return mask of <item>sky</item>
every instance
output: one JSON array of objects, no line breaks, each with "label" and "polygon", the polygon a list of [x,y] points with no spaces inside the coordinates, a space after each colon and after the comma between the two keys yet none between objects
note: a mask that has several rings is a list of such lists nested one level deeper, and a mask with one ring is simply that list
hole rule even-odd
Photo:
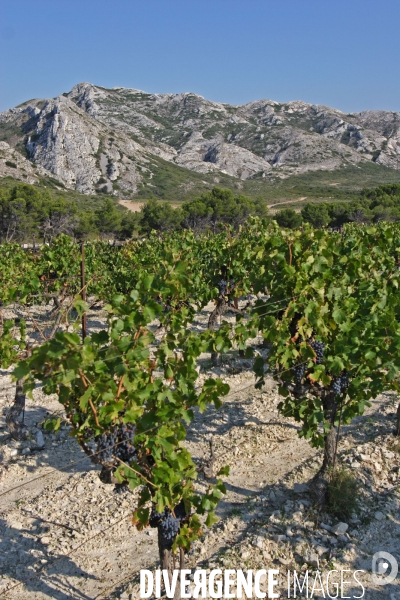
[{"label": "sky", "polygon": [[400,111],[400,0],[50,0],[0,0],[0,112],[30,99],[55,97],[83,81],[106,87],[120,86],[139,89],[152,93],[194,92],[211,100],[233,104],[240,104],[264,98],[283,102],[298,100],[334,107],[346,112],[376,109]]}]

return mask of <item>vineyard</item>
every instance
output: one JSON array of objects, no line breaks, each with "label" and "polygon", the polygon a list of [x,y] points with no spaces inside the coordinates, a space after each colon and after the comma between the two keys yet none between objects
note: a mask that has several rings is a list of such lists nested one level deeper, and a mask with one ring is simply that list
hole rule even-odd
[{"label": "vineyard", "polygon": [[[0,245],[0,365],[3,384],[4,426],[2,432],[3,462],[1,476],[3,506],[1,536],[16,551],[14,564],[1,572],[0,598],[139,598],[138,575],[139,569],[172,569],[225,568],[322,568],[334,564],[356,565],[357,531],[382,506],[376,499],[379,493],[386,511],[382,531],[398,531],[400,440],[400,406],[397,399],[400,383],[400,226],[388,222],[372,226],[346,225],[342,234],[308,228],[291,232],[253,217],[237,231],[227,226],[218,233],[197,235],[188,230],[114,246],[104,242],[77,244],[65,235],[33,252],[11,243]],[[352,488],[359,504],[340,506],[334,489],[340,478]],[[350,521],[354,535],[334,525]],[[383,464],[377,481],[375,464]]]}]

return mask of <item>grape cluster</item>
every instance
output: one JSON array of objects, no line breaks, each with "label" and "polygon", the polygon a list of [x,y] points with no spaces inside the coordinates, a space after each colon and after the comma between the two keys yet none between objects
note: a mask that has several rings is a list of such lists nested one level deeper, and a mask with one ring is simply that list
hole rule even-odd
[{"label": "grape cluster", "polygon": [[173,544],[179,532],[180,528],[180,520],[172,515],[173,514],[166,508],[167,513],[160,522],[158,526],[160,548],[163,549],[171,550]]},{"label": "grape cluster", "polygon": [[330,386],[334,394],[339,395],[341,392],[341,388],[340,377],[334,377],[336,378],[332,378],[331,385],[332,386]]},{"label": "grape cluster", "polygon": [[135,432],[135,426],[131,424],[123,424],[119,426],[118,440],[118,444],[114,450],[114,455],[121,460],[128,463],[134,458],[135,453],[135,449],[133,443]]},{"label": "grape cluster", "polygon": [[111,462],[114,457],[118,458],[124,462],[128,463],[135,457],[135,449],[133,445],[133,441],[135,433],[135,426],[131,424],[120,424],[97,437],[98,449],[97,447],[99,459],[103,462]]},{"label": "grape cluster", "polygon": [[98,444],[97,449],[99,459],[103,462],[111,462],[113,455],[113,451],[116,441],[116,435],[112,432],[104,433],[97,437]]},{"label": "grape cluster", "polygon": [[129,488],[126,482],[122,482],[124,483],[119,483],[115,484],[114,489],[113,491],[117,494],[120,495],[125,494],[128,490]]},{"label": "grape cluster", "polygon": [[218,291],[219,289],[219,294],[220,296],[224,296],[226,295],[226,291],[228,284],[228,283],[226,280],[222,279],[217,283]]},{"label": "grape cluster", "polygon": [[153,504],[151,512],[149,519],[149,523],[152,528],[158,527],[164,515],[164,513],[160,513],[156,511],[155,505]]},{"label": "grape cluster", "polygon": [[347,389],[349,386],[349,377],[345,370],[344,370],[340,376],[340,378],[341,386],[343,390]]},{"label": "grape cluster", "polygon": [[296,384],[301,384],[304,376],[305,372],[306,369],[304,364],[300,364],[293,367],[292,370],[294,373],[294,379]]},{"label": "grape cluster", "polygon": [[183,500],[181,500],[179,504],[175,507],[174,512],[176,517],[181,521],[183,521],[187,516],[186,510],[185,507]]},{"label": "grape cluster", "polygon": [[166,313],[170,312],[172,310],[171,303],[171,299],[169,298],[168,297],[166,301],[165,304],[160,296],[159,295],[156,299],[156,303],[163,307],[163,312]]},{"label": "grape cluster", "polygon": [[338,377],[334,377],[331,382],[331,386],[330,386],[333,392],[337,395],[341,394],[341,392],[347,389],[349,385],[349,379],[348,374],[344,370]]},{"label": "grape cluster", "polygon": [[154,528],[157,527],[159,532],[160,545],[162,549],[171,549],[175,539],[179,532],[181,523],[187,516],[183,501],[181,501],[174,509],[175,517],[167,506],[161,514],[156,509],[155,503],[153,505],[149,520],[150,526]]},{"label": "grape cluster", "polygon": [[323,361],[325,345],[323,342],[319,341],[315,341],[310,343],[310,345],[316,354],[316,364],[321,364]]}]

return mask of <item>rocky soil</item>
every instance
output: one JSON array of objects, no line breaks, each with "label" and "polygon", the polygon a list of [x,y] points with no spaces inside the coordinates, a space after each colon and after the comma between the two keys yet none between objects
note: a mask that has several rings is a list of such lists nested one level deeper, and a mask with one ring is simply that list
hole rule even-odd
[{"label": "rocky soil", "polygon": [[[279,569],[281,597],[287,597],[286,585],[287,571],[328,573],[332,569],[365,570],[357,575],[365,588],[367,600],[400,599],[398,581],[381,588],[371,580],[371,561],[374,553],[383,550],[390,552],[400,563],[400,441],[393,436],[398,398],[391,394],[378,396],[364,415],[342,429],[338,462],[349,469],[360,482],[361,497],[357,510],[344,523],[328,514],[319,514],[314,510],[310,493],[311,481],[321,463],[321,451],[312,449],[306,440],[298,438],[298,424],[281,416],[277,409],[279,398],[275,383],[269,378],[263,390],[255,390],[250,362],[232,353],[224,357],[221,367],[211,368],[209,355],[201,357],[199,381],[211,375],[220,376],[230,384],[231,391],[220,410],[210,409],[203,415],[197,414],[190,428],[187,442],[198,464],[206,466],[209,455],[209,443],[212,439],[216,456],[215,470],[226,464],[232,468],[226,479],[227,493],[218,508],[219,522],[205,532],[204,540],[195,544],[187,558],[188,568],[221,569]],[[39,386],[27,403],[25,418],[31,438],[19,444],[11,440],[5,427],[4,411],[12,403],[14,391],[9,372],[1,371],[0,408],[3,416],[0,422],[0,597],[29,600],[58,599],[139,599],[138,574],[141,568],[157,568],[157,544],[155,530],[138,533],[129,521],[137,496],[126,488],[119,492],[99,481],[99,469],[91,463],[68,433],[66,422],[58,433],[47,433],[42,426],[48,415],[63,415],[62,407],[54,397],[44,396]],[[104,322],[101,313],[91,312],[88,328],[100,329]],[[212,307],[208,306],[198,317],[195,327],[204,327]],[[360,586],[346,586],[344,596],[356,597],[361,594]],[[198,483],[199,489],[205,488],[212,473],[206,469]]]}]

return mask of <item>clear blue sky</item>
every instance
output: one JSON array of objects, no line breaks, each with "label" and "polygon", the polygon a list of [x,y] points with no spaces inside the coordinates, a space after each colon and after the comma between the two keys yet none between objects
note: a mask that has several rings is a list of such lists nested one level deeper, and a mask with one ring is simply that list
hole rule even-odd
[{"label": "clear blue sky", "polygon": [[76,82],[87,81],[106,87],[121,86],[161,93],[191,91],[217,101],[239,104],[263,98],[285,101],[298,99],[332,106],[347,112],[368,109],[400,110],[400,0],[4,0],[0,2],[0,111],[35,97],[52,97],[69,90]]}]

